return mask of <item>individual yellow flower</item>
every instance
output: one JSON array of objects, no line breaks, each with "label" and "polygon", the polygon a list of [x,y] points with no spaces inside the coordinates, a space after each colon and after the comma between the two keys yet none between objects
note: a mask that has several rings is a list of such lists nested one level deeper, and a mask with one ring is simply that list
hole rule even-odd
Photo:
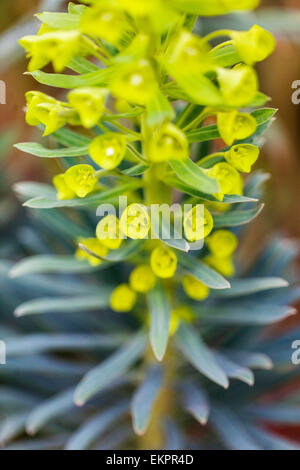
[{"label": "individual yellow flower", "polygon": [[129,102],[144,105],[153,97],[157,89],[157,84],[154,72],[148,60],[142,59],[134,63],[119,64],[115,66],[115,72],[111,80],[110,90],[113,95],[118,98],[125,99]]},{"label": "individual yellow flower", "polygon": [[40,119],[38,119],[35,113],[36,108],[38,104],[46,103],[57,104],[57,100],[54,98],[41,92],[37,91],[30,91],[26,93],[26,102],[27,106],[26,119],[27,124],[32,125],[30,126],[35,126],[41,123]]},{"label": "individual yellow flower", "polygon": [[194,35],[187,31],[181,31],[179,38],[177,35],[172,42],[167,52],[168,62],[174,67],[181,69],[183,68],[187,71],[203,73],[214,68],[214,66],[208,54],[209,50],[208,44],[198,36]]},{"label": "individual yellow flower", "polygon": [[197,205],[190,210],[184,217],[184,229],[186,238],[191,242],[199,241],[207,237],[212,230],[214,225],[212,216],[206,207],[199,205]]},{"label": "individual yellow flower", "polygon": [[182,282],[183,288],[186,294],[191,298],[198,301],[202,301],[206,299],[209,295],[210,291],[210,289],[198,279],[191,275],[187,275],[183,277]]},{"label": "individual yellow flower", "polygon": [[259,26],[255,24],[249,31],[232,31],[231,36],[236,50],[239,56],[244,63],[251,65],[264,60],[274,51],[276,44],[275,39],[271,33],[265,30]]},{"label": "individual yellow flower", "polygon": [[226,161],[239,171],[249,173],[251,170],[252,166],[257,160],[259,156],[260,152],[259,148],[251,144],[242,144],[236,145],[231,147],[229,151],[224,154]]},{"label": "individual yellow flower", "polygon": [[93,191],[98,181],[95,170],[91,165],[84,164],[81,164],[70,167],[66,172],[65,175],[65,180],[67,185],[78,197],[83,198]]},{"label": "individual yellow flower", "polygon": [[231,231],[227,230],[217,230],[205,240],[209,248],[213,255],[217,257],[224,258],[232,255],[236,249],[238,244],[238,240],[236,236]]},{"label": "individual yellow flower", "polygon": [[110,170],[115,168],[120,164],[123,159],[125,155],[126,149],[126,137],[122,134],[110,132],[99,136],[94,139],[91,143],[89,148],[89,152],[92,158],[98,165],[107,170]]},{"label": "individual yellow flower", "polygon": [[156,283],[156,279],[149,265],[139,265],[131,272],[130,277],[129,283],[131,288],[136,292],[145,294],[146,293],[153,289]]},{"label": "individual yellow flower", "polygon": [[190,307],[184,305],[180,305],[182,306],[179,306],[171,312],[170,327],[170,335],[173,336],[177,331],[182,321],[189,323],[193,321],[195,317],[194,313]]},{"label": "individual yellow flower", "polygon": [[85,9],[82,15],[81,20],[80,28],[83,33],[89,35],[94,35],[118,47],[124,34],[133,35],[133,29],[124,12],[114,8],[113,2],[103,1],[101,5],[94,5],[93,7]]},{"label": "individual yellow flower", "polygon": [[58,102],[56,103],[41,103],[35,106],[34,114],[32,110],[32,115],[34,115],[36,120],[44,125],[45,125],[45,130],[43,135],[46,136],[51,134],[66,125],[66,124],[71,116],[72,112],[71,110],[68,110]]},{"label": "individual yellow flower", "polygon": [[110,298],[110,305],[111,309],[115,311],[115,312],[124,313],[131,311],[135,305],[137,297],[135,292],[126,284],[121,284],[114,290]]},{"label": "individual yellow flower", "polygon": [[232,277],[235,273],[235,269],[233,261],[231,256],[225,257],[218,257],[212,254],[206,256],[204,260],[208,265],[216,270],[221,274],[227,277]]},{"label": "individual yellow flower", "polygon": [[145,206],[137,203],[133,203],[126,208],[122,214],[120,221],[120,231],[127,237],[133,239],[143,239],[147,237],[150,227],[150,220],[147,209]]},{"label": "individual yellow flower", "polygon": [[227,163],[223,162],[214,165],[213,167],[206,171],[209,177],[215,178],[218,180],[221,190],[221,192],[213,195],[219,200],[222,201],[225,195],[236,195],[241,194],[242,187],[241,186],[241,179],[240,175],[237,170]]},{"label": "individual yellow flower", "polygon": [[102,219],[98,224],[96,230],[96,235],[103,245],[112,250],[118,249],[121,245],[123,241],[119,235],[119,220],[115,215],[111,214],[102,218]]},{"label": "individual yellow flower", "polygon": [[217,114],[217,124],[219,132],[222,138],[227,145],[231,145],[236,139],[241,140],[246,138],[252,135],[256,131],[257,127],[257,123],[255,119],[252,115],[245,113],[241,113],[237,111],[233,111],[229,112],[221,112]]},{"label": "individual yellow flower", "polygon": [[172,250],[165,246],[161,246],[156,248],[152,251],[150,263],[151,263],[151,267],[155,275],[161,278],[165,279],[173,277],[176,271],[177,267],[177,257]]},{"label": "individual yellow flower", "polygon": [[250,66],[242,64],[234,67],[233,69],[218,68],[217,72],[218,80],[223,99],[224,104],[231,107],[240,107],[248,105],[254,98],[258,90],[258,79],[255,70]]},{"label": "individual yellow flower", "polygon": [[[85,246],[89,250],[97,255],[102,258],[106,257],[108,253],[108,248],[103,245],[98,239],[94,238],[79,238],[77,242]],[[96,266],[100,265],[103,261],[93,256],[80,248],[78,248],[75,255],[77,259],[87,259],[92,266]]]},{"label": "individual yellow flower", "polygon": [[68,96],[69,104],[78,112],[82,125],[86,128],[91,128],[96,125],[99,121],[105,109],[105,100],[108,94],[107,90],[99,87],[82,87],[71,91]]},{"label": "individual yellow flower", "polygon": [[65,180],[65,176],[62,172],[62,174],[55,175],[53,179],[53,183],[56,188],[58,192],[56,197],[60,200],[64,200],[73,199],[76,195],[68,186]]},{"label": "individual yellow flower", "polygon": [[27,51],[27,55],[30,59],[28,69],[31,73],[36,70],[41,69],[46,66],[50,62],[52,62],[55,72],[61,72],[67,66],[74,56],[80,53],[80,33],[76,31],[54,31],[39,35],[25,36],[19,42],[22,47]]},{"label": "individual yellow flower", "polygon": [[189,145],[185,134],[177,127],[171,123],[166,123],[159,127],[153,135],[150,142],[148,154],[149,158],[152,162],[158,162],[167,161],[171,159],[176,160],[181,160],[189,158]]}]

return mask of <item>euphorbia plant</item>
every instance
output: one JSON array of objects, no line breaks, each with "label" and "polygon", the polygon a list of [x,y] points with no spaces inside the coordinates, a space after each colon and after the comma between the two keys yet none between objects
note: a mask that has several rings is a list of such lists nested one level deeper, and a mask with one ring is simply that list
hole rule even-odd
[{"label": "euphorbia plant", "polygon": [[[174,414],[175,404],[183,392],[186,408],[202,423],[207,421],[209,408],[199,383],[203,376],[223,388],[229,388],[229,378],[237,378],[249,384],[254,383],[250,367],[258,364],[249,357],[244,363],[241,355],[215,351],[206,345],[201,336],[213,346],[219,343],[223,333],[209,323],[234,324],[244,314],[246,324],[252,312],[243,304],[240,315],[234,300],[231,310],[227,303],[240,296],[248,298],[256,292],[284,286],[285,282],[278,277],[227,280],[235,275],[234,254],[238,244],[238,227],[252,220],[261,210],[254,190],[262,176],[256,174],[244,181],[259,156],[259,138],[270,122],[275,110],[263,107],[268,99],[259,89],[254,64],[273,52],[275,41],[270,33],[255,25],[248,31],[218,30],[202,38],[193,31],[199,16],[216,15],[255,7],[258,1],[190,0],[92,0],[70,5],[68,13],[44,13],[37,16],[42,23],[38,36],[27,36],[19,41],[30,57],[29,71],[38,82],[67,90],[59,100],[38,91],[28,91],[26,119],[29,125],[40,125],[53,147],[32,143],[17,144],[19,149],[40,157],[59,158],[63,170],[53,178],[53,187],[30,184],[18,185],[19,192],[33,197],[24,204],[35,209],[73,208],[85,212],[85,218],[77,213],[80,223],[73,236],[74,256],[70,259],[54,257],[48,267],[41,258],[25,261],[30,272],[74,272],[99,271],[98,294],[64,303],[66,309],[110,309],[113,324],[121,313],[120,326],[126,321],[133,336],[123,341],[122,348],[84,375],[74,391],[74,402],[81,407],[108,386],[117,384],[132,365],[137,364],[135,380],[139,383],[131,405],[134,430],[142,436],[150,425],[150,440],[144,436],[139,446],[163,446],[160,423]],[[185,236],[178,236],[176,214],[171,224],[169,236],[165,236],[163,216],[154,228],[148,209],[156,205],[170,205],[175,202],[190,206],[180,223]],[[17,309],[19,316],[51,307],[32,302]],[[183,357],[202,374],[200,379],[182,370]],[[85,447],[79,439],[71,439],[67,447]],[[117,210],[104,215],[102,205],[109,203]],[[39,70],[50,63],[56,74]],[[119,196],[127,196],[128,205],[123,208]],[[95,213],[97,207],[101,209],[101,219],[97,220]],[[218,152],[213,142],[221,138]],[[264,368],[271,364],[260,356]],[[127,407],[116,408],[116,416]],[[56,308],[65,310],[59,300]],[[216,124],[205,125],[208,118]],[[65,69],[75,72],[71,74],[62,73]],[[172,395],[176,387],[178,398]],[[213,419],[221,415],[214,411]]]}]

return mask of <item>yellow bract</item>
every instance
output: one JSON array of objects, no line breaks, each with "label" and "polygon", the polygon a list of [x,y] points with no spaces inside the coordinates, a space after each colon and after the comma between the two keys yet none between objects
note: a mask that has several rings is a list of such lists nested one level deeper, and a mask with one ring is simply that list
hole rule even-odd
[{"label": "yellow bract", "polygon": [[96,230],[96,235],[103,245],[112,250],[118,249],[121,245],[123,241],[119,236],[119,220],[115,215],[111,214],[104,217],[98,224]]},{"label": "yellow bract", "polygon": [[90,145],[89,152],[94,161],[100,166],[105,169],[110,170],[116,168],[120,164],[124,157],[126,150],[126,137],[121,134],[115,133],[108,133],[99,136],[94,139]]},{"label": "yellow bract", "polygon": [[120,229],[123,234],[128,237],[132,239],[143,239],[147,237],[150,227],[150,220],[147,209],[145,206],[137,203],[133,203],[126,208],[123,213],[120,220]]},{"label": "yellow bract", "polygon": [[182,31],[179,36],[175,37],[171,44],[166,54],[168,62],[174,67],[182,68],[187,72],[189,71],[203,73],[215,67],[208,54],[209,50],[208,44],[198,36],[194,35],[187,31]]},{"label": "yellow bract", "polygon": [[37,105],[44,103],[49,103],[54,104],[58,103],[56,99],[41,92],[37,91],[30,91],[26,93],[27,112],[26,113],[26,121],[29,125],[33,126],[37,125],[41,123],[40,119],[38,119],[35,112]]},{"label": "yellow bract", "polygon": [[214,165],[213,167],[206,171],[209,177],[215,178],[218,180],[221,190],[221,192],[213,195],[220,201],[224,200],[224,195],[237,195],[241,194],[242,190],[242,181],[240,175],[237,170],[227,163],[220,162]]},{"label": "yellow bract", "polygon": [[205,257],[205,262],[210,266],[216,270],[221,274],[227,277],[231,277],[235,274],[235,270],[233,262],[231,256],[225,257],[218,257],[212,254],[209,255]]},{"label": "yellow bract", "polygon": [[[108,249],[101,242],[95,238],[78,238],[78,242],[85,246],[86,248],[97,255],[102,258],[106,257],[108,253]],[[92,266],[96,266],[100,265],[103,261],[81,249],[82,248],[78,248],[75,255],[77,259],[87,259]]]},{"label": "yellow bract", "polygon": [[126,284],[121,284],[114,290],[110,298],[110,305],[111,309],[117,312],[121,313],[125,313],[131,311],[135,305],[136,301],[136,293]]},{"label": "yellow bract", "polygon": [[91,8],[86,9],[82,15],[80,28],[83,33],[90,35],[94,35],[116,46],[119,45],[124,33],[133,34],[133,30],[125,14],[121,11],[114,7],[114,2],[105,0],[101,5],[96,5]]},{"label": "yellow bract", "polygon": [[236,31],[232,31],[231,37],[232,37],[234,41],[234,45],[237,52],[242,61],[250,65],[254,64],[265,59],[274,51],[276,44],[275,39],[271,33],[265,30],[258,25],[254,25],[249,31],[242,31],[240,32]]},{"label": "yellow bract", "polygon": [[236,249],[238,244],[238,240],[236,236],[232,232],[228,230],[217,230],[210,236],[206,240],[207,245],[214,256],[221,258],[227,257],[232,255]]},{"label": "yellow bract", "polygon": [[55,72],[61,72],[66,67],[74,56],[80,53],[80,33],[76,31],[55,31],[35,36],[24,36],[19,42],[22,47],[27,51],[27,55],[30,59],[28,70],[31,72],[43,68],[50,62],[52,62]]},{"label": "yellow bract", "polygon": [[254,98],[258,90],[258,80],[257,75],[254,69],[247,65],[237,65],[233,69],[217,68],[218,83],[219,82],[224,104],[230,107],[242,107],[248,105]]},{"label": "yellow bract", "polygon": [[66,183],[64,174],[57,174],[53,179],[53,183],[56,188],[58,192],[56,197],[60,200],[65,200],[72,199],[76,196],[75,192],[70,189]]},{"label": "yellow bract", "polygon": [[135,63],[115,65],[115,74],[113,75],[110,87],[111,93],[116,97],[125,99],[130,102],[145,105],[154,95],[158,85],[157,84],[153,70],[148,60],[142,59]]},{"label": "yellow bract", "polygon": [[66,171],[65,176],[65,180],[67,185],[78,197],[83,198],[87,195],[93,191],[98,181],[93,167],[89,165],[85,164],[80,164],[71,167]]},{"label": "yellow bract", "polygon": [[187,139],[185,134],[177,127],[171,123],[166,123],[154,132],[151,140],[150,140],[148,153],[149,159],[153,162],[159,162],[166,161],[171,159],[176,160],[181,160],[185,159],[189,157],[189,147]]},{"label": "yellow bract", "polygon": [[130,287],[136,292],[145,294],[146,293],[153,289],[156,283],[156,279],[149,265],[140,265],[134,269],[131,273],[130,278]]},{"label": "yellow bract", "polygon": [[250,144],[239,144],[241,145],[236,145],[232,147],[229,151],[224,154],[226,161],[239,171],[249,173],[251,170],[253,164],[255,163],[259,156],[260,151],[258,147]]},{"label": "yellow bract", "polygon": [[209,296],[210,290],[208,287],[192,275],[187,275],[183,277],[182,282],[183,287],[186,294],[191,298],[198,301],[202,301],[204,300]]},{"label": "yellow bract", "polygon": [[184,229],[186,238],[190,241],[193,242],[204,239],[212,230],[214,225],[212,216],[206,207],[199,205],[197,205],[190,210],[184,217]]},{"label": "yellow bract", "polygon": [[162,246],[154,249],[151,255],[151,267],[154,273],[160,278],[164,278],[164,279],[173,277],[176,271],[177,267],[177,258],[174,252],[170,249],[164,246]]},{"label": "yellow bract", "polygon": [[218,129],[222,138],[227,145],[231,145],[236,140],[241,140],[247,138],[255,132],[257,127],[257,123],[255,119],[252,115],[245,113],[241,113],[237,111],[232,111],[230,112],[221,112],[217,114],[217,123]]},{"label": "yellow bract", "polygon": [[73,90],[69,93],[68,98],[70,105],[78,112],[82,125],[86,128],[90,128],[96,125],[99,121],[105,109],[105,100],[107,96],[108,91],[102,88],[96,87],[84,87]]}]

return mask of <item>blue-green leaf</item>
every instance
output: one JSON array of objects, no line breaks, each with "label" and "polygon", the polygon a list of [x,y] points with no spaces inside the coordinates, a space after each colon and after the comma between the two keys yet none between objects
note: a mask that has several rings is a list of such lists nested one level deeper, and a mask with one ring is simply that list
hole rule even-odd
[{"label": "blue-green leaf", "polygon": [[133,427],[136,434],[141,435],[145,433],[147,429],[155,401],[162,384],[163,376],[161,367],[157,366],[152,366],[147,372],[144,380],[134,393],[131,406],[131,411],[133,422]]},{"label": "blue-green leaf", "polygon": [[87,402],[92,397],[127,371],[129,367],[139,359],[145,348],[146,344],[146,336],[144,333],[140,333],[135,336],[121,349],[93,369],[87,374],[84,377],[77,387],[75,393],[75,403],[80,406]]},{"label": "blue-green leaf", "polygon": [[191,327],[186,324],[181,324],[177,333],[176,336],[178,346],[182,353],[191,364],[201,373],[217,384],[225,388],[228,388],[229,383],[225,374],[216,361],[213,354],[210,350],[204,343],[199,335],[194,332]]},{"label": "blue-green leaf", "polygon": [[181,390],[183,394],[183,400],[185,409],[202,425],[206,425],[207,423],[210,411],[210,405],[209,400],[204,390],[202,390],[199,386],[192,383],[187,382],[182,384]]},{"label": "blue-green leaf", "polygon": [[38,143],[32,142],[27,142],[23,143],[15,144],[14,146],[21,151],[29,154],[43,158],[53,158],[72,157],[76,157],[86,155],[88,154],[89,146],[87,145],[79,147],[72,147],[61,149],[49,149],[45,147]]},{"label": "blue-green leaf", "polygon": [[123,401],[97,414],[82,425],[70,438],[66,446],[65,450],[83,450],[88,449],[99,436],[105,432],[112,424],[121,418],[128,409],[128,405],[129,405],[127,401]]},{"label": "blue-green leaf", "polygon": [[150,291],[148,298],[150,313],[150,341],[155,357],[160,361],[162,360],[166,351],[169,337],[170,319],[170,308],[168,302],[166,291],[161,284],[157,282],[155,288]]},{"label": "blue-green leaf", "polygon": [[203,169],[202,169],[191,160],[187,159],[183,161],[177,161],[173,160],[169,162],[170,166],[175,172],[178,178],[186,184],[191,187],[202,192],[210,194],[218,193],[220,190],[219,184],[217,180],[206,175]]},{"label": "blue-green leaf", "polygon": [[217,292],[213,293],[214,296],[219,297],[236,297],[245,296],[268,290],[282,288],[288,286],[288,282],[281,278],[273,277],[268,278],[263,276],[262,278],[236,279],[231,280],[231,289],[223,292]]},{"label": "blue-green leaf", "polygon": [[184,253],[178,252],[177,256],[179,264],[184,270],[195,277],[209,287],[213,289],[226,289],[230,288],[230,283],[222,276],[217,272],[196,258],[192,256],[188,255]]},{"label": "blue-green leaf", "polygon": [[247,210],[235,210],[220,214],[214,214],[213,217],[214,223],[214,227],[217,228],[230,227],[243,225],[248,223],[258,216],[262,210],[265,204],[260,204],[251,209]]}]

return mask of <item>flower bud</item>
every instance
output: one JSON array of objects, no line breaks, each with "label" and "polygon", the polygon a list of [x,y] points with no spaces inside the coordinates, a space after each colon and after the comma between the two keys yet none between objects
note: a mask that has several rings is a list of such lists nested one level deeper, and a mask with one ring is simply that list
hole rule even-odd
[{"label": "flower bud", "polygon": [[[108,253],[108,249],[101,242],[95,238],[79,238],[77,243],[80,243],[86,247],[89,250],[99,256],[103,258],[105,258],[106,257]],[[80,248],[78,248],[75,255],[77,259],[87,259],[92,266],[96,266],[100,265],[103,261],[89,254],[85,251]]]},{"label": "flower bud", "polygon": [[217,124],[219,132],[222,138],[227,145],[231,145],[236,140],[242,140],[250,136],[256,131],[257,127],[257,123],[255,119],[252,115],[245,113],[240,113],[237,111],[226,112],[221,112],[217,114]]},{"label": "flower bud", "polygon": [[197,205],[190,210],[184,217],[184,229],[186,238],[191,242],[193,242],[204,239],[212,231],[213,227],[213,219],[210,213],[207,208],[200,205]]},{"label": "flower bud", "polygon": [[198,301],[202,301],[204,300],[209,296],[210,290],[208,287],[192,275],[187,275],[183,277],[182,282],[183,288],[188,297]]},{"label": "flower bud", "polygon": [[248,105],[254,98],[258,90],[258,80],[257,75],[254,69],[247,65],[238,65],[232,69],[218,68],[217,73],[218,80],[223,99],[224,104],[231,107],[242,107]]},{"label": "flower bud", "polygon": [[126,149],[126,137],[122,134],[110,132],[99,136],[94,139],[91,143],[89,148],[89,152],[92,158],[98,165],[107,170],[111,170],[117,167],[122,161],[125,155]]},{"label": "flower bud", "polygon": [[137,203],[133,203],[126,208],[123,213],[120,220],[120,229],[123,234],[129,238],[134,239],[143,239],[147,237],[150,227],[150,219],[147,210],[145,206]]},{"label": "flower bud", "polygon": [[61,72],[69,63],[75,55],[79,53],[80,49],[80,34],[76,31],[54,31],[45,34],[28,36],[23,37],[19,42],[22,47],[27,51],[27,55],[30,59],[28,69],[31,73],[36,70],[41,69],[46,66],[50,62],[52,62],[55,72]]},{"label": "flower bud", "polygon": [[112,250],[118,249],[121,245],[123,240],[119,237],[119,220],[115,215],[111,214],[102,218],[102,219],[98,224],[96,230],[96,235],[103,245]]},{"label": "flower bud", "polygon": [[68,98],[70,105],[78,112],[82,125],[86,128],[91,128],[96,125],[99,121],[105,109],[105,101],[107,94],[107,90],[97,87],[84,87],[73,90],[69,93]]},{"label": "flower bud", "polygon": [[241,145],[236,145],[232,147],[229,151],[224,154],[226,161],[239,171],[249,173],[251,170],[253,164],[255,163],[259,156],[260,151],[259,148],[251,144],[239,144]]},{"label": "flower bud", "polygon": [[72,199],[76,196],[74,192],[70,189],[66,183],[64,174],[57,174],[53,179],[53,183],[58,192],[57,195],[57,199],[62,200],[67,200]]},{"label": "flower bud", "polygon": [[171,123],[164,123],[154,134],[150,142],[148,154],[149,158],[152,162],[159,162],[171,160],[181,160],[185,159],[189,157],[189,145],[185,134],[177,127]]},{"label": "flower bud", "polygon": [[154,249],[151,255],[151,267],[155,275],[161,278],[165,279],[173,277],[176,271],[177,267],[177,258],[175,254],[172,250],[165,246],[161,246]]},{"label": "flower bud", "polygon": [[213,195],[219,200],[222,201],[225,195],[234,195],[241,194],[241,178],[237,170],[227,163],[220,162],[214,165],[213,167],[206,171],[209,177],[217,179],[221,188],[221,192]]},{"label": "flower bud", "polygon": [[153,96],[158,87],[153,70],[148,60],[142,59],[139,62],[133,63],[119,64],[115,66],[115,72],[112,78],[110,89],[112,94],[116,97],[125,99],[129,102],[145,105]]},{"label": "flower bud", "polygon": [[83,198],[87,195],[93,191],[98,181],[93,167],[89,165],[85,164],[80,164],[71,167],[66,171],[65,176],[65,180],[67,185],[79,198]]},{"label": "flower bud", "polygon": [[140,265],[134,269],[131,273],[130,278],[130,287],[136,292],[145,294],[146,293],[153,289],[156,283],[156,279],[150,267],[146,265]]},{"label": "flower bud", "polygon": [[238,244],[238,240],[236,236],[232,232],[228,230],[217,230],[210,236],[206,240],[207,245],[213,255],[220,258],[224,258],[228,257],[232,255],[236,249]]},{"label": "flower bud", "polygon": [[222,258],[220,257],[216,257],[215,255],[211,254],[207,256],[206,256],[204,260],[208,265],[217,271],[224,276],[228,277],[232,277],[235,273],[235,268],[231,257],[230,256]]},{"label": "flower bud", "polygon": [[110,308],[116,312],[123,313],[130,312],[135,305],[137,297],[135,292],[126,284],[121,284],[114,290],[110,298]]},{"label": "flower bud", "polygon": [[257,25],[255,25],[248,31],[243,32],[232,31],[231,37],[233,38],[235,48],[239,56],[244,63],[251,65],[264,60],[275,50],[276,42],[272,34],[264,29]]}]

